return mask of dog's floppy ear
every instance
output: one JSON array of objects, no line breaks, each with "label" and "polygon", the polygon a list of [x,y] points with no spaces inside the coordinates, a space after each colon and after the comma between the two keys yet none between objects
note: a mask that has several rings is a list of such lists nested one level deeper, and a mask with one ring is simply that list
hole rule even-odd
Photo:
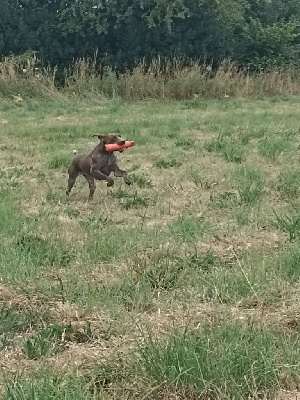
[{"label": "dog's floppy ear", "polygon": [[98,137],[99,141],[100,140],[104,139],[107,135],[96,135],[96,134],[91,137]]}]

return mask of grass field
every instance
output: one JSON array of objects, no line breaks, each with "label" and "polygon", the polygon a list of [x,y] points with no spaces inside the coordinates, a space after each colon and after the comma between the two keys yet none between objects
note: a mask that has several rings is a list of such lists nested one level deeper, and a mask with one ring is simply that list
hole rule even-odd
[{"label": "grass field", "polygon": [[[300,382],[300,299],[300,230],[299,97],[239,99],[139,102],[126,103],[120,100],[91,100],[87,102],[59,98],[54,101],[13,99],[0,101],[0,395],[5,400],[141,399],[296,399]],[[99,181],[93,202],[88,202],[88,186],[81,177],[69,198],[65,194],[67,178],[66,171],[73,156],[72,151],[84,152],[93,148],[97,142],[91,135],[118,131],[128,140],[135,140],[136,146],[119,155],[121,168],[126,169],[133,182],[130,188],[117,178],[112,189]]]}]

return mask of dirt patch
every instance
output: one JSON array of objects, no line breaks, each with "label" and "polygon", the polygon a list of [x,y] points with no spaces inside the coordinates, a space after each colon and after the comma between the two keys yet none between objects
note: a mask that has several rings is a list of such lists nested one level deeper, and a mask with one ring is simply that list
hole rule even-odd
[{"label": "dirt patch", "polygon": [[268,251],[272,251],[279,248],[286,240],[286,235],[282,233],[276,232],[270,232],[267,231],[263,232],[257,232],[252,235],[242,236],[235,236],[225,237],[220,240],[214,238],[207,242],[198,242],[197,247],[199,253],[204,253],[209,250],[213,252],[217,255],[223,258],[235,258],[235,254],[247,251],[256,251],[261,250]]},{"label": "dirt patch", "polygon": [[277,395],[275,400],[300,400],[300,392],[298,391],[289,391],[281,390]]},{"label": "dirt patch", "polygon": [[0,285],[0,306],[2,306],[6,303],[9,306],[13,308],[18,309],[31,308],[32,306],[30,301],[23,295],[19,293],[14,289],[10,287],[2,285]]}]

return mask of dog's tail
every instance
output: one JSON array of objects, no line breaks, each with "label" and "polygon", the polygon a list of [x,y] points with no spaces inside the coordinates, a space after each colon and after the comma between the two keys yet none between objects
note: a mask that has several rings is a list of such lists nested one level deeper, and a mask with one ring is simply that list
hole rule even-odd
[{"label": "dog's tail", "polygon": [[73,150],[73,154],[74,156],[77,155],[77,150]]}]

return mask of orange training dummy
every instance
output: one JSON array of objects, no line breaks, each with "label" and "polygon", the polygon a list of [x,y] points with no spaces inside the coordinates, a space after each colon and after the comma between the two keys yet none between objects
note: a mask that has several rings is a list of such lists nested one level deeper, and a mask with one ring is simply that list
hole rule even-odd
[{"label": "orange training dummy", "polygon": [[116,151],[124,149],[130,147],[134,145],[134,141],[126,141],[124,145],[119,145],[115,143],[111,144],[107,144],[105,145],[106,151]]}]

